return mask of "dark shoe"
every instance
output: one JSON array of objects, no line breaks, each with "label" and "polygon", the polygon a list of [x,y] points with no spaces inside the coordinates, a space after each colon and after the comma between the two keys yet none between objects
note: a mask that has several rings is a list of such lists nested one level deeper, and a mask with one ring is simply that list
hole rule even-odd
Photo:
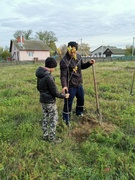
[{"label": "dark shoe", "polygon": [[69,127],[71,126],[70,122],[66,120],[66,122],[65,122],[68,128]]},{"label": "dark shoe", "polygon": [[83,113],[79,115],[76,116],[80,117],[83,117],[84,116]]},{"label": "dark shoe", "polygon": [[66,124],[68,128],[72,126],[71,125],[69,122],[67,123]]},{"label": "dark shoe", "polygon": [[50,139],[49,141],[57,144],[61,143],[63,141],[59,138],[52,138],[54,139]]}]

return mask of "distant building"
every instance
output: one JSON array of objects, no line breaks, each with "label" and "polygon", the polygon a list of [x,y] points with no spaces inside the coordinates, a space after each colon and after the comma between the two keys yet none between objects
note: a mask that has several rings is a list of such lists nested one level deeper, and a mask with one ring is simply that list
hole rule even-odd
[{"label": "distant building", "polygon": [[23,61],[42,61],[46,59],[46,58],[50,56],[50,49],[43,41],[37,40],[24,40],[24,37],[22,36],[20,37],[18,37],[17,40],[11,40],[10,43],[10,51],[12,55],[12,59],[14,60]]},{"label": "distant building", "polygon": [[114,46],[101,46],[97,48],[91,52],[91,56],[94,57],[100,58],[101,57],[105,57],[104,51],[108,48],[117,48]]},{"label": "distant building", "polygon": [[109,58],[107,57],[120,57],[125,56],[125,50],[120,48],[107,48],[103,53],[105,56],[105,57]]}]

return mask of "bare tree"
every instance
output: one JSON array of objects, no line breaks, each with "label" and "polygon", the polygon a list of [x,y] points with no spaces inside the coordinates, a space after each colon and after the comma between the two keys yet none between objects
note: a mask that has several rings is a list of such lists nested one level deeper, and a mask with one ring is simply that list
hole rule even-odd
[{"label": "bare tree", "polygon": [[82,43],[78,46],[78,50],[79,54],[86,56],[88,56],[90,53],[90,48],[89,44],[83,43]]},{"label": "bare tree", "polygon": [[23,30],[20,30],[16,31],[13,35],[13,36],[16,40],[18,37],[23,35]]},{"label": "bare tree", "polygon": [[31,29],[26,31],[20,30],[16,31],[13,35],[16,40],[19,36],[23,36],[25,40],[29,40],[33,38],[30,37],[33,31]]},{"label": "bare tree", "polygon": [[31,30],[23,31],[23,35],[25,39],[25,40],[29,40],[33,38],[31,37],[30,37],[33,31],[30,29]]},{"label": "bare tree", "polygon": [[60,52],[62,56],[67,52],[67,45],[65,44],[63,45],[61,45],[59,49],[60,49]]}]

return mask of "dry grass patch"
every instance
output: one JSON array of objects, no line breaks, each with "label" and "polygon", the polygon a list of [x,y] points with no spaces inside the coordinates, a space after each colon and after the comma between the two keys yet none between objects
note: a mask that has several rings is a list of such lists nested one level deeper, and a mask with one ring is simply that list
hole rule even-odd
[{"label": "dry grass patch", "polygon": [[118,128],[116,125],[106,122],[98,123],[100,122],[95,119],[87,117],[82,117],[76,127],[71,131],[70,136],[74,138],[77,142],[81,142],[85,141],[90,134],[91,134],[94,129],[100,128],[106,132],[107,134],[111,134],[112,132]]}]

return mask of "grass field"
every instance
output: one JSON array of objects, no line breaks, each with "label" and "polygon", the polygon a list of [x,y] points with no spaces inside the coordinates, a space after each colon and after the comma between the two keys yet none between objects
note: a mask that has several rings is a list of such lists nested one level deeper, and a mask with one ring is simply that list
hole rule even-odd
[{"label": "grass field", "polygon": [[[98,97],[100,112],[102,116],[102,123],[99,123],[99,117],[95,110],[97,110],[95,93],[94,89],[93,72],[91,67],[83,71],[83,84],[85,92],[85,112],[84,117],[79,118],[73,113],[71,119],[71,127],[68,129],[62,121],[62,116],[63,100],[57,98],[57,103],[59,115],[59,122],[57,128],[57,135],[63,139],[62,143],[57,145],[42,140],[42,131],[41,127],[42,117],[42,110],[39,101],[39,94],[36,88],[36,82],[35,71],[39,65],[43,67],[44,63],[10,65],[0,65],[0,179],[3,180],[86,180],[135,180],[135,94],[135,83],[133,86],[132,91],[132,95],[130,95],[131,87],[133,80],[133,76],[135,65],[133,61],[118,62],[118,61],[104,62],[95,63],[95,74],[97,85]],[[59,76],[59,66],[54,73],[56,83],[58,87],[59,91],[61,91],[61,86]],[[73,107],[73,112],[75,111],[76,100],[74,100]]]}]

